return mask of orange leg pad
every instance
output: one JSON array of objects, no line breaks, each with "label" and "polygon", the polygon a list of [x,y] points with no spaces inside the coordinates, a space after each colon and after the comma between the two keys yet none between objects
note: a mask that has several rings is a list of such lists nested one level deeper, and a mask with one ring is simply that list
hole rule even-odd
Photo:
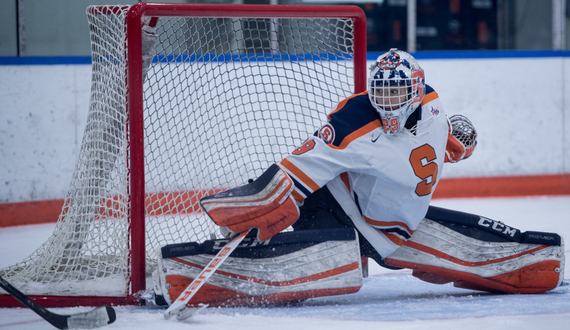
[{"label": "orange leg pad", "polygon": [[560,274],[559,275],[560,262],[551,260],[543,261],[535,264],[529,265],[513,271],[487,278],[470,273],[433,266],[417,264],[409,262],[396,260],[386,258],[386,264],[393,266],[413,269],[413,276],[430,283],[441,284],[453,282],[456,287],[483,291],[496,292],[529,294],[542,293],[553,289],[557,286]]},{"label": "orange leg pad", "polygon": [[[206,283],[204,285],[190,301],[187,305],[189,307],[198,307],[202,304],[206,304],[211,307],[236,306],[244,306],[262,304],[279,303],[301,301],[311,298],[354,293],[359,292],[360,286],[352,287],[325,289],[320,289],[304,291],[276,293],[258,296],[248,294]],[[168,277],[167,281],[172,286],[168,290],[171,297],[177,297],[194,279],[186,277],[173,275]]]}]

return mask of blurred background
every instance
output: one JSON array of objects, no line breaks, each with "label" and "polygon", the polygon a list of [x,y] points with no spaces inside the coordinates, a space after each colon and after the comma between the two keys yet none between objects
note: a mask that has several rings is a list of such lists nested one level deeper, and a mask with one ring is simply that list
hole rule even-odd
[{"label": "blurred background", "polygon": [[[392,46],[410,51],[480,50],[567,50],[570,44],[569,22],[570,10],[570,0],[359,0],[205,0],[192,1],[169,0],[156,2],[167,2],[271,4],[314,4],[318,5],[351,4],[361,7],[367,15],[368,52],[384,51]],[[140,1],[124,0],[1,0],[2,6],[0,13],[0,56],[90,56],[90,41],[85,12],[87,5],[116,4],[133,4]]]},{"label": "blurred background", "polygon": [[[569,30],[570,0],[263,0],[194,0],[193,2],[283,5],[356,5],[363,9],[367,17],[367,63],[372,64],[381,53],[393,47],[412,52],[426,72],[426,81],[438,92],[448,114],[460,113],[470,118],[479,132],[478,152],[468,161],[445,167],[442,178],[467,178],[529,176],[535,186],[545,186],[550,193],[570,193],[570,97],[570,34]],[[57,201],[53,218],[57,220],[78,157],[87,120],[91,91],[91,45],[86,10],[89,5],[131,5],[139,2],[131,0],[0,0],[0,168],[0,228],[4,214],[2,206],[13,207],[16,203],[34,201]],[[188,0],[158,0],[154,2],[192,2]],[[261,51],[270,44],[256,45],[254,51]],[[545,175],[556,180],[549,187]]]}]

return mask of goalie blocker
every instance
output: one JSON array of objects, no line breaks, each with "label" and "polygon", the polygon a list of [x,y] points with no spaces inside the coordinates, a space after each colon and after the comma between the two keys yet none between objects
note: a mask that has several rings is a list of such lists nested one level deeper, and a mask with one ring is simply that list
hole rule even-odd
[{"label": "goalie blocker", "polygon": [[294,186],[292,179],[276,164],[272,164],[258,179],[248,184],[205,197],[200,200],[200,204],[214,222],[218,225],[226,228],[235,233],[240,232],[254,228],[258,228],[258,236],[260,240],[266,240],[288,227],[299,218],[299,209],[291,196]]}]

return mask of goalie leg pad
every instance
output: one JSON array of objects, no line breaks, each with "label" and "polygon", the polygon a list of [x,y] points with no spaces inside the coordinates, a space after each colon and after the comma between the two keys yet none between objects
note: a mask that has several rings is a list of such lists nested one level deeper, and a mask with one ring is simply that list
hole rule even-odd
[{"label": "goalie leg pad", "polygon": [[226,227],[235,232],[241,232],[253,228],[259,228],[259,240],[266,240],[293,224],[299,217],[299,210],[291,195],[294,188],[293,182],[285,172],[277,165],[273,164],[270,168],[263,173],[258,179],[246,185],[221,192],[201,199],[199,203],[217,225]]},{"label": "goalie leg pad", "polygon": [[384,260],[388,265],[413,269],[413,275],[427,282],[439,284],[453,282],[456,287],[493,292],[518,293],[540,293],[548,291],[560,285],[564,277],[564,246],[562,238],[555,233],[527,232],[523,233],[500,222],[470,214],[431,207],[425,219],[421,222],[411,239]]},{"label": "goalie leg pad", "polygon": [[[253,237],[247,237],[234,251],[196,294],[187,305],[197,307],[201,304],[212,306],[238,306],[303,300],[315,297],[353,293],[358,291],[362,285],[362,272],[358,238],[353,228],[337,229],[313,230],[281,233],[266,241],[260,241]],[[228,240],[220,239],[197,243],[189,243],[169,245],[162,248],[158,258],[158,270],[155,276],[155,288],[157,296],[164,296],[164,300],[170,305],[177,298]]]}]

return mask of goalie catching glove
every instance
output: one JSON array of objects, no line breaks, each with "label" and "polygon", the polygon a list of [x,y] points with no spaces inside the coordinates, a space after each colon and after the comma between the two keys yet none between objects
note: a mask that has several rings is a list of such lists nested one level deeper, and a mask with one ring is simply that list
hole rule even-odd
[{"label": "goalie catching glove", "polygon": [[445,162],[449,162],[454,163],[467,158],[472,154],[477,144],[477,133],[471,121],[467,117],[460,115],[454,115],[449,118],[449,124],[450,128],[448,138],[445,155]]},{"label": "goalie catching glove", "polygon": [[225,227],[234,232],[241,232],[253,228],[258,228],[258,238],[263,241],[268,239],[293,224],[299,217],[299,210],[291,195],[294,188],[293,182],[285,172],[277,165],[273,164],[270,168],[263,173],[258,179],[246,185],[221,192],[201,199],[199,203],[217,225]]}]

